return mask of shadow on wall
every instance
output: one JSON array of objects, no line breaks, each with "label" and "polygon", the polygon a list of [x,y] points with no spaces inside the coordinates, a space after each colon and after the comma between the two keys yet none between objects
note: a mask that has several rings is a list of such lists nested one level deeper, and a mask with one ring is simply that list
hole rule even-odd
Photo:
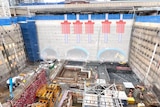
[{"label": "shadow on wall", "polygon": [[73,60],[76,61],[74,60],[82,61],[86,61],[88,59],[89,55],[88,51],[84,48],[80,47],[75,47],[67,51],[66,56],[67,59],[69,60]]},{"label": "shadow on wall", "polygon": [[54,49],[48,48],[47,48],[43,50],[41,54],[41,58],[44,60],[49,59],[54,59],[58,57],[57,53]]},{"label": "shadow on wall", "polygon": [[127,58],[125,52],[119,49],[115,48],[107,48],[103,49],[98,52],[97,59],[101,61],[105,61],[103,62],[107,61],[112,62],[117,62],[126,63],[127,62]]}]

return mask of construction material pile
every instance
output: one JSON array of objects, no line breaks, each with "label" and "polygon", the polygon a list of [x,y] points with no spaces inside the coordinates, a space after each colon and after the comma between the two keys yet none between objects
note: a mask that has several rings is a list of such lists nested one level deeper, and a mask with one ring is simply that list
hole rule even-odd
[{"label": "construction material pile", "polygon": [[27,105],[28,104],[30,104],[34,102],[36,97],[36,93],[37,89],[39,89],[44,83],[45,85],[47,81],[46,80],[46,71],[42,70],[44,71],[42,71],[38,74],[37,75],[35,78],[36,79],[32,82],[29,83],[31,84],[27,87],[26,88],[24,92],[23,90],[23,92],[20,97],[21,98],[17,98],[19,99],[13,101],[13,107],[23,107]]}]

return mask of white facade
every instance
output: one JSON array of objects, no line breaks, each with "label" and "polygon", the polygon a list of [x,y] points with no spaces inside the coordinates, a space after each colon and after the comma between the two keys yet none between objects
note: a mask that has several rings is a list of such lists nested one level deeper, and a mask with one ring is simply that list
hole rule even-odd
[{"label": "white facade", "polygon": [[50,57],[55,57],[59,59],[79,60],[86,61],[98,61],[96,60],[103,61],[111,61],[115,62],[124,61],[128,61],[129,49],[130,42],[131,32],[133,21],[134,20],[123,20],[126,22],[124,35],[123,33],[122,35],[122,39],[123,40],[119,41],[119,34],[116,33],[116,22],[120,20],[109,20],[113,23],[111,23],[111,27],[110,34],[108,34],[108,41],[104,43],[104,35],[102,32],[102,21],[105,21],[103,20],[93,20],[94,24],[94,34],[89,36],[91,36],[91,42],[89,43],[88,39],[89,35],[85,34],[85,24],[83,24],[89,20],[84,20],[80,21],[83,22],[82,27],[82,34],[80,34],[80,41],[81,42],[77,43],[77,36],[74,32],[73,22],[75,22],[75,20],[69,20],[70,24],[70,34],[68,34],[68,43],[65,42],[66,37],[65,36],[62,32],[61,22],[63,22],[63,20],[38,20],[36,22],[38,37],[39,47],[40,51],[40,55],[42,58],[47,57],[52,58]]},{"label": "white facade", "polygon": [[10,17],[11,15],[10,11],[9,4],[8,0],[0,0],[0,17]]}]

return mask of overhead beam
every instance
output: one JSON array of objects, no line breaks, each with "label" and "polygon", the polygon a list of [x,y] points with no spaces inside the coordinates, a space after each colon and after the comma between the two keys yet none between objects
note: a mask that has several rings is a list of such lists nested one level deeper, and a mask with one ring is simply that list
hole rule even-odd
[{"label": "overhead beam", "polygon": [[[105,2],[103,3],[98,3],[94,4],[96,3],[84,4],[71,4],[55,5],[40,5],[24,6],[17,6],[11,7],[11,14],[28,14],[28,11],[32,13],[41,12],[39,13],[44,12],[61,13],[78,12],[89,12],[87,11],[94,12],[104,12],[121,11],[129,11],[133,9],[133,7],[136,8],[145,7],[149,8],[147,7],[156,7],[160,6],[160,2]],[[12,11],[13,10],[15,11]],[[16,13],[13,13],[14,12]]]}]

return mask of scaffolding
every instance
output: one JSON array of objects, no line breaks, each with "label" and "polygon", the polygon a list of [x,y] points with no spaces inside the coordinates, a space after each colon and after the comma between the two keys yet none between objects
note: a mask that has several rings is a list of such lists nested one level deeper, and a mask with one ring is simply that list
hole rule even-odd
[{"label": "scaffolding", "polygon": [[101,83],[95,84],[89,84],[91,85],[87,87],[86,85],[86,81],[84,84],[85,89],[84,87],[83,100],[83,106],[81,107],[123,107],[123,105],[121,101],[118,97],[118,93],[115,83],[110,85],[102,84]]}]

